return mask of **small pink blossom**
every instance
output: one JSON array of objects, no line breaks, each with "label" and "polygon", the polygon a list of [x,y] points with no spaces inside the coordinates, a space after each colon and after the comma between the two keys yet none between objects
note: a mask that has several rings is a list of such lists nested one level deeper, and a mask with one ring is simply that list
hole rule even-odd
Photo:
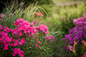
[{"label": "small pink blossom", "polygon": [[16,56],[17,53],[20,57],[23,57],[24,52],[22,51],[18,48],[14,48],[13,51],[12,55],[15,56]]},{"label": "small pink blossom", "polygon": [[19,44],[16,42],[15,41],[14,46],[17,46]]},{"label": "small pink blossom", "polygon": [[24,44],[20,41],[19,44],[20,45]]},{"label": "small pink blossom", "polygon": [[13,44],[13,43],[11,43],[10,45],[12,48]]},{"label": "small pink blossom", "polygon": [[44,42],[43,45],[45,44]]},{"label": "small pink blossom", "polygon": [[15,56],[17,55],[13,52],[12,55]]},{"label": "small pink blossom", "polygon": [[38,41],[37,43],[39,44],[43,42]]},{"label": "small pink blossom", "polygon": [[37,44],[34,46],[39,48],[40,46]]},{"label": "small pink blossom", "polygon": [[5,50],[9,49],[7,48],[9,47],[4,47]]},{"label": "small pink blossom", "polygon": [[0,18],[5,18],[5,15],[4,14],[0,14]]},{"label": "small pink blossom", "polygon": [[35,46],[36,47],[38,47],[37,43]]},{"label": "small pink blossom", "polygon": [[42,33],[48,34],[49,33],[48,30],[47,26],[43,25],[40,25],[35,28],[39,31],[37,32],[41,32],[42,30]]}]

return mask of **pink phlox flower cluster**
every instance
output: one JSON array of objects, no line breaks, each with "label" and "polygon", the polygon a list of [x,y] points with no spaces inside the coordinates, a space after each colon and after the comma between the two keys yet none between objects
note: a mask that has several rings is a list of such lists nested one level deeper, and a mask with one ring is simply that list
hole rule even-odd
[{"label": "pink phlox flower cluster", "polygon": [[23,45],[23,43],[27,43],[26,42],[24,38],[22,38],[19,43],[19,45]]},{"label": "pink phlox flower cluster", "polygon": [[13,43],[10,43],[11,48],[13,45]]},{"label": "pink phlox flower cluster", "polygon": [[44,38],[45,40],[49,40],[51,42],[55,40],[55,37],[51,36],[45,36]]},{"label": "pink phlox flower cluster", "polygon": [[5,18],[5,15],[4,14],[0,14],[0,18]]},{"label": "pink phlox flower cluster", "polygon": [[15,40],[13,40],[14,46],[17,46],[18,45],[18,41],[20,40],[17,39]]},{"label": "pink phlox flower cluster", "polygon": [[4,17],[5,19],[5,15],[4,14],[0,14],[0,19],[2,22]]},{"label": "pink phlox flower cluster", "polygon": [[4,49],[7,50],[8,48],[8,46],[9,42],[13,41],[11,39],[8,35],[8,34],[3,31],[1,32],[0,33],[0,41],[1,45],[4,45]]},{"label": "pink phlox flower cluster", "polygon": [[40,44],[43,42],[39,41],[36,43]]},{"label": "pink phlox flower cluster", "polygon": [[14,42],[9,45],[11,46],[15,45],[14,46],[20,45],[20,46],[24,44],[22,43],[26,43],[25,39],[24,38],[20,39],[21,38],[15,40],[14,38],[12,41],[12,42]]},{"label": "pink phlox flower cluster", "polygon": [[1,32],[4,28],[4,26],[0,25],[0,30]]},{"label": "pink phlox flower cluster", "polygon": [[[14,25],[18,27],[15,28],[17,29],[20,36],[22,36],[22,32],[23,32],[27,35],[29,36],[27,37],[31,37],[31,34],[32,36],[35,32],[36,31],[34,27],[31,26],[35,24],[31,23],[30,23],[25,20],[21,19],[17,19],[14,23]],[[17,26],[17,25],[18,25],[19,26]]]},{"label": "pink phlox flower cluster", "polygon": [[[4,46],[1,48],[4,48],[4,50],[8,50],[8,46],[9,46],[13,47],[11,46],[23,45],[24,42],[25,44],[25,39],[23,37],[22,39],[18,38],[14,39],[13,37],[14,35],[13,34],[17,34],[18,33],[14,28],[14,30],[7,28],[9,27],[5,27],[1,25],[0,26],[0,42],[1,46]],[[12,37],[7,35],[10,33],[8,32],[12,32],[12,33]]]},{"label": "pink phlox flower cluster", "polygon": [[[6,32],[7,32],[10,30],[6,31],[3,30],[7,28],[8,27],[4,27],[0,25],[0,43],[3,43],[0,45],[4,45],[4,49],[7,50],[8,48],[8,43],[12,41],[11,39]],[[2,29],[2,27],[3,27],[3,28]]]},{"label": "pink phlox flower cluster", "polygon": [[15,56],[16,56],[17,53],[20,57],[23,57],[23,53],[25,53],[18,48],[14,48],[13,51],[12,55]]},{"label": "pink phlox flower cluster", "polygon": [[10,29],[7,27],[5,27],[4,30],[5,32],[9,33]]},{"label": "pink phlox flower cluster", "polygon": [[21,17],[21,19],[17,19],[14,23],[15,27],[16,26],[20,23],[24,21],[23,20]]},{"label": "pink phlox flower cluster", "polygon": [[43,25],[40,25],[36,27],[36,30],[38,30],[38,32],[43,32],[41,33],[48,34],[49,32],[47,26]]},{"label": "pink phlox flower cluster", "polygon": [[18,30],[16,29],[10,29],[10,30],[12,34],[12,36],[17,36],[15,37],[20,36],[18,34]]},{"label": "pink phlox flower cluster", "polygon": [[[20,46],[24,44],[25,43],[27,42],[24,40],[27,39],[27,37],[29,37],[33,36],[33,40],[35,40],[36,35],[37,36],[36,32],[41,32],[45,34],[48,34],[49,33],[48,30],[47,26],[43,25],[40,25],[36,27],[32,25],[34,25],[33,21],[32,23],[27,22],[27,21],[22,19],[23,18],[17,19],[14,23],[15,28],[14,29],[10,29],[7,27],[0,25],[0,47],[1,45],[0,49],[3,48],[4,50],[8,50],[8,47],[12,48],[15,47],[16,46]],[[17,53],[20,57],[23,57],[23,53],[25,53],[18,48],[14,48],[15,49],[12,49],[13,53],[11,52],[13,56],[16,56]],[[42,43],[41,41],[37,41],[37,44],[33,45],[38,48],[39,48],[41,43]],[[50,40],[52,42],[54,38],[52,37],[54,36],[48,36],[48,40]],[[25,37],[25,38],[26,39],[23,38],[21,37]],[[45,43],[43,43],[43,44],[44,44]]]}]

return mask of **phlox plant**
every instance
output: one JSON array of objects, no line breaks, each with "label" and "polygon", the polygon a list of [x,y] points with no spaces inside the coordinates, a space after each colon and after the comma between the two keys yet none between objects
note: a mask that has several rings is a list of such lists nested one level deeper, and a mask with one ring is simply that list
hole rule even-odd
[{"label": "phlox plant", "polygon": [[0,57],[53,57],[54,51],[55,53],[54,49],[55,45],[54,45],[56,41],[55,37],[54,37],[50,34],[49,33],[47,26],[46,26],[40,23],[43,21],[41,21],[44,16],[43,13],[40,12],[36,6],[33,6],[33,4],[29,6],[23,10],[21,7],[23,3],[21,2],[20,4],[16,4],[15,1],[12,5],[7,7],[3,12],[3,14],[0,14],[0,47],[1,45],[0,50]]},{"label": "phlox plant", "polygon": [[64,35],[64,38],[61,39],[64,41],[65,41],[64,46],[65,47],[63,47],[66,53],[67,53],[66,56],[66,57],[70,57],[68,56],[73,57],[85,57],[86,55],[86,13],[84,13],[84,16],[77,19],[73,19],[73,21],[74,25],[76,26],[71,29],[69,29],[69,34]]},{"label": "phlox plant", "polygon": [[52,44],[53,44],[54,41],[55,43],[55,38],[54,37],[50,35],[51,36],[48,35],[49,33],[47,26],[46,26],[42,24],[38,25],[39,26],[34,26],[34,23],[33,22],[31,23],[21,18],[19,18],[14,22],[13,26],[16,28],[11,29],[5,26],[0,25],[0,47],[1,45],[0,50],[0,56],[3,57],[8,57],[6,56],[10,57],[13,56],[18,57],[16,56],[23,57],[29,57],[27,56],[32,57],[52,57],[53,55],[53,49],[51,48],[53,48]]}]

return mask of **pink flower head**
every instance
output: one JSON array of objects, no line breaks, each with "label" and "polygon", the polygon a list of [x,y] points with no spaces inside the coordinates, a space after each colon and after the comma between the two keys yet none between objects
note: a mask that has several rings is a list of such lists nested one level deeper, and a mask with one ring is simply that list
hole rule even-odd
[{"label": "pink flower head", "polygon": [[13,46],[13,43],[10,43],[10,46]]},{"label": "pink flower head", "polygon": [[35,46],[36,47],[38,47],[37,43]]},{"label": "pink flower head", "polygon": [[13,52],[12,55],[15,56],[17,55]]},{"label": "pink flower head", "polygon": [[38,41],[37,43],[39,44],[43,42]]},{"label": "pink flower head", "polygon": [[23,44],[20,40],[19,45],[23,45]]},{"label": "pink flower head", "polygon": [[30,26],[34,25],[33,21],[30,25],[32,25]]},{"label": "pink flower head", "polygon": [[5,27],[4,30],[5,31],[8,33],[10,30],[8,27]]},{"label": "pink flower head", "polygon": [[43,25],[40,25],[35,28],[39,31],[37,32],[41,32],[42,30],[42,33],[48,34],[49,33],[48,30],[47,26]]},{"label": "pink flower head", "polygon": [[21,17],[20,19],[17,19],[14,23],[15,26],[24,21]]},{"label": "pink flower head", "polygon": [[77,19],[73,19],[73,20],[74,25],[77,21]]},{"label": "pink flower head", "polygon": [[23,43],[25,43],[25,39],[23,37],[21,41]]},{"label": "pink flower head", "polygon": [[4,45],[4,49],[7,50],[8,48],[8,43],[5,43]]},{"label": "pink flower head", "polygon": [[35,46],[36,47],[40,47],[37,43]]},{"label": "pink flower head", "polygon": [[13,51],[12,55],[15,56],[16,56],[17,53],[20,57],[23,57],[23,53],[25,53],[18,48],[14,48]]},{"label": "pink flower head", "polygon": [[3,48],[6,50],[9,48],[6,46]]},{"label": "pink flower head", "polygon": [[0,18],[5,18],[5,15],[4,14],[0,14]]},{"label": "pink flower head", "polygon": [[25,44],[25,39],[23,37],[19,43],[19,45],[23,45],[24,42]]},{"label": "pink flower head", "polygon": [[17,19],[14,23],[15,26],[17,26],[13,33],[15,32],[15,33],[20,35],[18,36],[23,36],[22,33],[25,33],[26,37],[31,37],[35,32],[35,28],[31,26],[35,24],[34,23],[30,23],[25,20],[21,19]]},{"label": "pink flower head", "polygon": [[19,31],[19,36],[23,36],[21,31],[20,33]]},{"label": "pink flower head", "polygon": [[7,35],[5,38],[6,41],[11,42],[11,40]]},{"label": "pink flower head", "polygon": [[84,13],[84,16],[86,16],[86,13]]},{"label": "pink flower head", "polygon": [[16,42],[15,41],[14,46],[17,46],[18,44],[18,42]]},{"label": "pink flower head", "polygon": [[45,44],[44,42],[43,45]]}]

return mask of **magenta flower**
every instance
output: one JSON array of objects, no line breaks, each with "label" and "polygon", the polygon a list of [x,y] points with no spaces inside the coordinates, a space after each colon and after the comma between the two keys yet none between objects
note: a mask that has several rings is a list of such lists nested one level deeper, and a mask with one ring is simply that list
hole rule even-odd
[{"label": "magenta flower", "polygon": [[19,45],[23,45],[23,44],[20,40]]},{"label": "magenta flower", "polygon": [[84,16],[86,16],[86,13],[84,13]]},{"label": "magenta flower", "polygon": [[18,48],[14,48],[13,51],[12,55],[15,56],[16,56],[17,53],[20,57],[23,57],[23,53],[25,53]]},{"label": "magenta flower", "polygon": [[34,46],[39,48],[40,46],[37,44]]},{"label": "magenta flower", "polygon": [[18,42],[16,42],[15,41],[14,46],[17,46],[18,44]]},{"label": "magenta flower", "polygon": [[77,20],[78,19],[73,19],[73,23],[76,24]]},{"label": "magenta flower", "polygon": [[39,44],[43,42],[38,41],[37,43]]},{"label": "magenta flower", "polygon": [[36,47],[38,47],[37,43],[35,46]]},{"label": "magenta flower", "polygon": [[13,45],[13,43],[10,43],[11,48]]},{"label": "magenta flower", "polygon": [[36,27],[36,30],[38,30],[38,32],[43,32],[41,33],[48,34],[49,33],[48,30],[47,26],[43,25],[40,25]]}]

